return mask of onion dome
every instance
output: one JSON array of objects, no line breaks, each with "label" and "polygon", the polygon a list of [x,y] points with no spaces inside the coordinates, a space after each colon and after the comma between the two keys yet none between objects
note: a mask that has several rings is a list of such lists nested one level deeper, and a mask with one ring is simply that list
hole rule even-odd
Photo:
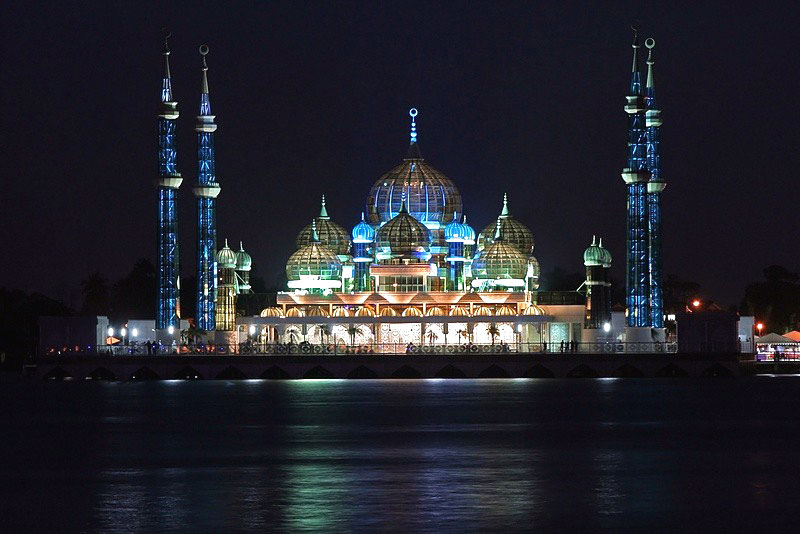
[{"label": "onion dome", "polygon": [[260,313],[260,317],[270,317],[279,318],[283,316],[282,308],[278,307],[268,307],[263,309]]},{"label": "onion dome", "polygon": [[602,263],[603,267],[610,268],[612,260],[611,252],[607,250],[609,249],[604,248],[602,242],[602,237],[599,240],[598,248],[600,249],[602,256]]},{"label": "onion dome", "polygon": [[236,253],[231,249],[229,248],[228,243],[226,238],[225,242],[224,247],[217,252],[216,260],[220,268],[236,268],[237,258]]},{"label": "onion dome", "polygon": [[527,307],[526,307],[522,314],[525,315],[545,315],[545,310],[541,307],[535,304],[531,304]]},{"label": "onion dome", "polygon": [[605,258],[604,252],[596,242],[596,237],[593,235],[593,241],[585,251],[583,257],[585,266],[599,266],[603,265]]},{"label": "onion dome", "polygon": [[376,240],[378,251],[378,259],[405,259],[427,261],[430,257],[431,234],[427,227],[410,215],[406,208],[406,202],[402,202],[399,213],[378,230]]},{"label": "onion dome", "polygon": [[534,241],[532,233],[528,227],[509,214],[507,194],[504,194],[503,207],[500,215],[497,221],[486,226],[479,235],[477,241],[477,245],[478,249],[484,249],[491,243],[496,232],[497,226],[502,226],[502,233],[506,243],[513,246],[526,256],[533,252],[534,245]]},{"label": "onion dome", "polygon": [[370,225],[365,222],[364,213],[363,211],[361,215],[361,221],[352,229],[352,237],[353,243],[373,243],[375,236],[375,230]]},{"label": "onion dome", "polygon": [[464,225],[458,221],[458,219],[454,213],[453,221],[446,226],[444,230],[445,242],[465,242],[466,229]]},{"label": "onion dome", "polygon": [[476,239],[476,235],[475,231],[472,227],[467,224],[466,215],[464,215],[462,225],[464,229],[465,234],[464,235],[464,243],[468,245],[475,244]]},{"label": "onion dome", "polygon": [[243,250],[243,245],[240,240],[240,250],[236,254],[236,270],[243,271],[247,271],[251,270],[252,262],[251,256]]},{"label": "onion dome", "polygon": [[[473,277],[494,280],[524,280],[527,268],[527,257],[520,252],[516,247],[506,242],[503,233],[503,226],[498,222],[493,242],[486,247],[477,258],[473,260]],[[483,274],[476,277],[476,271]]]},{"label": "onion dome", "polygon": [[[341,279],[342,263],[332,249],[321,243],[316,228],[315,222],[311,222],[311,242],[292,254],[286,265],[286,273],[291,287],[296,286],[291,281],[298,281],[305,277],[323,281],[335,281]],[[334,287],[330,284],[325,284],[325,287]]]},{"label": "onion dome", "polygon": [[[316,223],[317,233],[321,244],[329,247],[338,255],[348,255],[350,247],[350,238],[347,232],[343,227],[331,220],[326,208],[325,196],[322,195],[320,215],[312,221]],[[296,244],[299,249],[311,243],[311,224],[304,227],[297,236]]]},{"label": "onion dome", "polygon": [[405,193],[408,212],[420,222],[446,224],[453,220],[453,212],[458,217],[462,210],[462,199],[457,187],[449,178],[425,162],[421,155],[417,142],[416,123],[417,110],[412,108],[409,113],[412,119],[410,144],[408,154],[402,163],[381,176],[372,187],[367,200],[368,223],[375,225],[387,222],[400,212],[403,203],[402,196]]}]

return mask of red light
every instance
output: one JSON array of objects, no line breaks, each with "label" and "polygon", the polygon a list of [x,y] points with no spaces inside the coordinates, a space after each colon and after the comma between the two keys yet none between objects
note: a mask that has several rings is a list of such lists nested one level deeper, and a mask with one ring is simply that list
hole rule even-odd
[{"label": "red light", "polygon": [[701,302],[699,300],[695,299],[692,303],[692,305],[696,308],[700,306]]}]

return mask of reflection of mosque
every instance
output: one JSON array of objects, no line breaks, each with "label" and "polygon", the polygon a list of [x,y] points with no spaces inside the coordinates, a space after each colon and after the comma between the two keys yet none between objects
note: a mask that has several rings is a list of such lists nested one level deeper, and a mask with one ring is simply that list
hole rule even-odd
[{"label": "reflection of mosque", "polygon": [[[533,255],[534,241],[531,230],[511,214],[508,196],[504,196],[499,216],[478,234],[467,222],[459,191],[452,180],[423,160],[417,140],[416,109],[411,109],[411,137],[407,156],[402,163],[380,177],[370,191],[360,220],[349,233],[332,219],[323,195],[319,215],[299,232],[296,249],[286,264],[289,291],[278,295],[277,306],[264,309],[258,317],[241,317],[237,322],[258,337],[261,343],[309,343],[323,345],[374,346],[376,350],[396,350],[408,344],[438,347],[471,344],[488,346],[506,344],[528,350],[538,350],[542,342],[580,341],[584,326],[598,329],[597,319],[605,310],[594,312],[595,322],[590,326],[590,309],[579,303],[553,304],[538,297],[540,265]],[[594,273],[600,285],[596,290],[603,295],[611,254],[593,242],[584,259],[600,258]]]}]

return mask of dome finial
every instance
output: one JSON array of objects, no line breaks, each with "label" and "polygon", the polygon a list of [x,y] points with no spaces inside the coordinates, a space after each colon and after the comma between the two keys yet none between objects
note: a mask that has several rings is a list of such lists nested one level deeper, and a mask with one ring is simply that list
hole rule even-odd
[{"label": "dome finial", "polygon": [[507,193],[504,193],[503,202],[503,207],[501,213],[501,217],[508,217],[509,215],[508,202],[508,197]]},{"label": "dome finial", "polygon": [[327,213],[325,196],[326,195],[322,194],[321,201],[321,207],[319,217],[321,219],[328,219],[329,217],[328,213]]},{"label": "dome finial", "polygon": [[591,245],[594,246],[596,245],[596,235],[593,235],[593,237]]},{"label": "dome finial", "polygon": [[362,222],[365,221],[365,216],[363,210],[361,213],[361,220]]},{"label": "dome finial", "polygon": [[311,229],[312,233],[311,240],[312,243],[319,243],[320,241],[316,226],[316,220],[312,218],[312,225]]},{"label": "dome finial", "polygon": [[653,50],[655,46],[655,41],[652,37],[645,40],[645,46],[648,50],[647,65],[647,78],[646,85],[647,89],[651,90],[654,88],[653,67],[654,63],[653,54]]},{"label": "dome finial", "polygon": [[228,241],[226,237],[224,240],[224,248],[229,248]]},{"label": "dome finial", "polygon": [[415,118],[418,114],[418,110],[415,108],[411,108],[409,111],[409,115],[411,118],[410,142],[410,144],[415,144],[417,141],[417,135]]},{"label": "dome finial", "polygon": [[598,246],[602,248],[603,244],[602,246],[602,237],[600,237],[599,241]]},{"label": "dome finial", "polygon": [[401,208],[399,213],[407,213],[406,204],[406,193],[405,188],[402,192],[401,197]]},{"label": "dome finial", "polygon": [[240,239],[240,251],[244,251],[243,244],[243,243]]}]

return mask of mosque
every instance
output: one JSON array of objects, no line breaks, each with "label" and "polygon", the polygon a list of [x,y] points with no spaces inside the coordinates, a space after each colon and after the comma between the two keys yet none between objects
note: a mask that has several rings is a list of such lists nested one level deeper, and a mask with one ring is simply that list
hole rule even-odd
[{"label": "mosque", "polygon": [[[478,232],[470,225],[457,184],[423,157],[418,140],[417,109],[410,109],[410,136],[406,156],[398,165],[381,175],[368,192],[361,218],[345,227],[335,221],[322,194],[320,209],[297,234],[295,251],[286,254],[287,290],[277,295],[277,305],[264,308],[258,316],[236,316],[236,298],[250,291],[248,276],[253,261],[240,244],[238,253],[227,245],[217,251],[216,204],[220,191],[214,151],[215,117],[211,112],[205,46],[200,49],[203,60],[200,107],[195,129],[198,135],[198,173],[193,191],[197,199],[197,327],[219,346],[260,348],[264,353],[295,346],[314,352],[334,350],[398,353],[413,348],[428,351],[513,351],[535,352],[579,343],[658,342],[664,314],[661,309],[660,196],[665,184],[660,177],[658,151],[659,112],[656,108],[652,82],[652,38],[645,42],[650,51],[646,92],[638,78],[638,36],[634,41],[634,59],[630,91],[625,109],[629,117],[628,166],[621,172],[628,192],[626,311],[615,318],[611,311],[610,284],[611,253],[594,237],[582,256],[587,278],[581,289],[585,302],[555,302],[539,290],[540,265],[534,253],[534,236],[530,228],[512,214],[513,198],[497,198],[498,216]],[[167,46],[159,118],[159,294],[156,329],[165,338],[173,334],[180,319],[177,232],[175,198],[182,179],[176,168],[174,140],[178,106],[172,97]]]}]

